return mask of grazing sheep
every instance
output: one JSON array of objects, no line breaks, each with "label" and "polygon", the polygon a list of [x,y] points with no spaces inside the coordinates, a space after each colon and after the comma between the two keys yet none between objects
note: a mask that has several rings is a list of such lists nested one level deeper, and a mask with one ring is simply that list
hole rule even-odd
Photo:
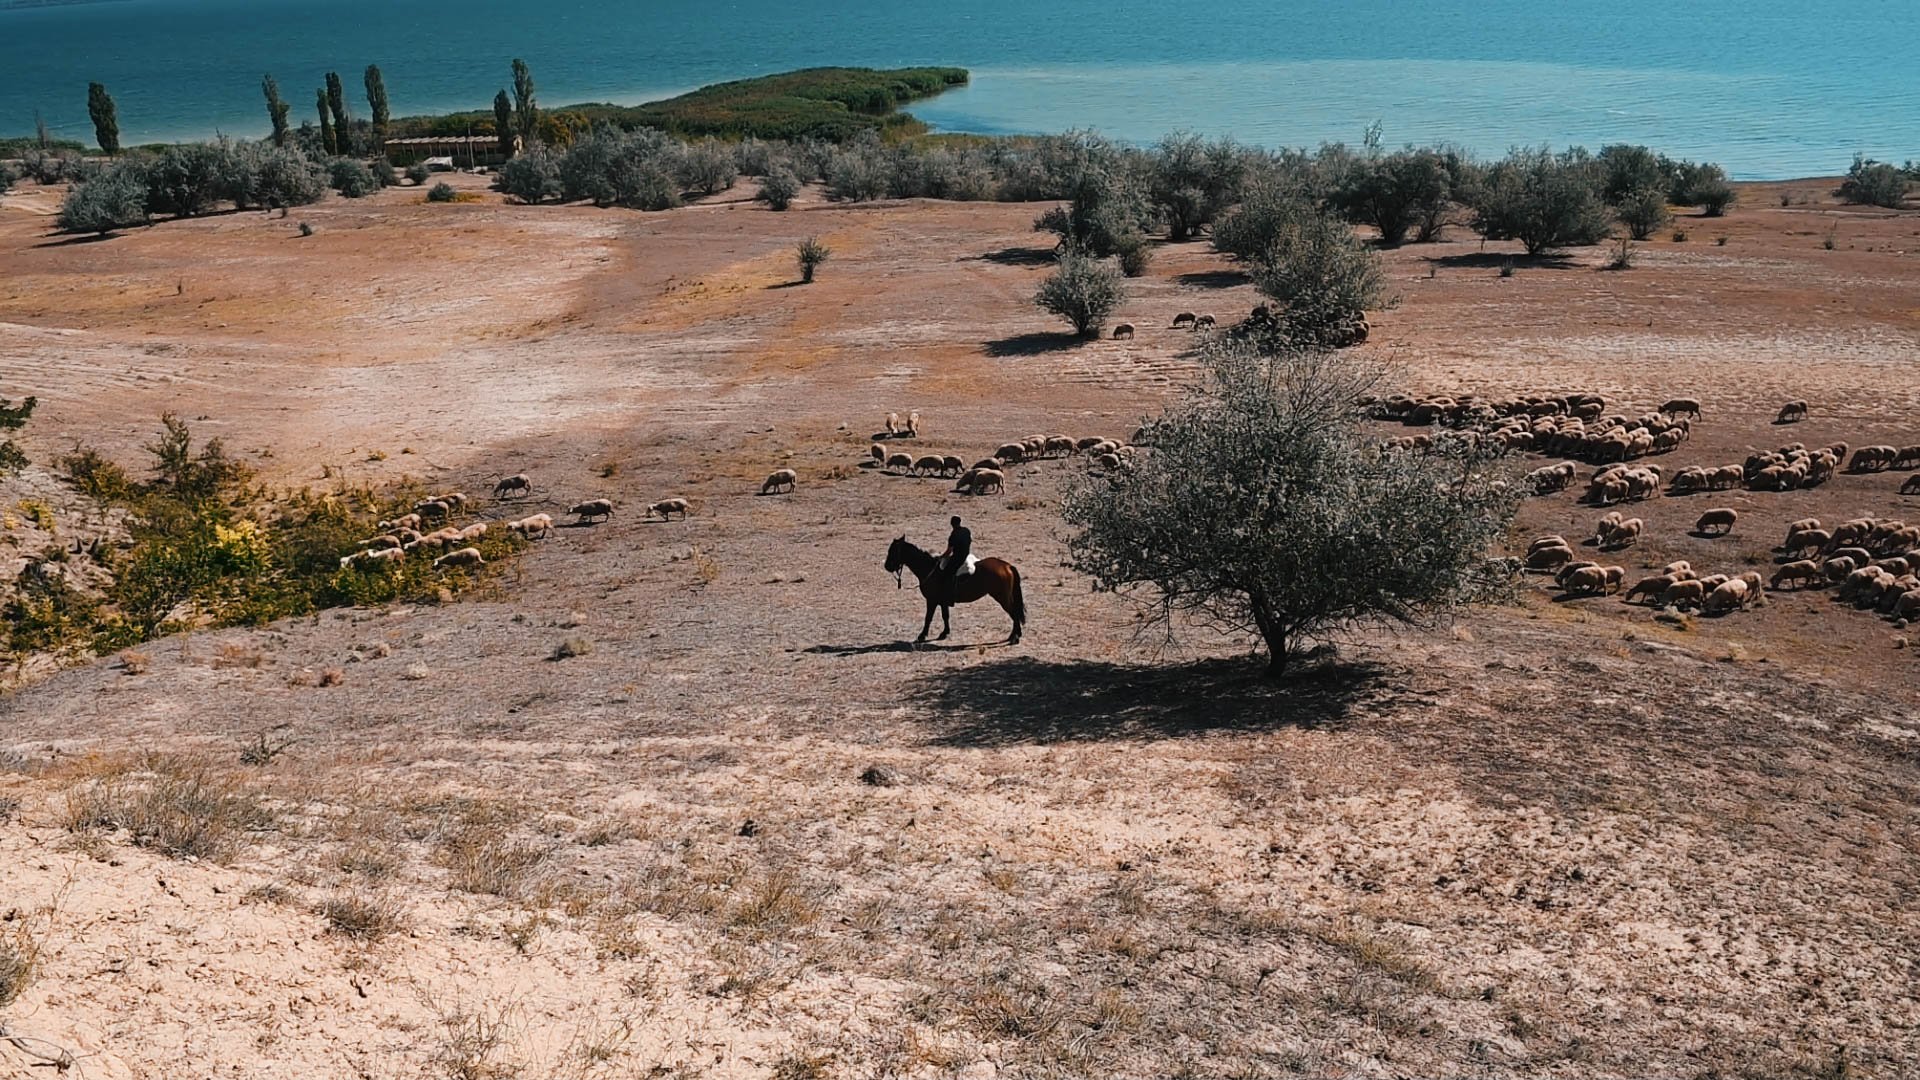
[{"label": "grazing sheep", "polygon": [[1703,605],[1703,613],[1710,615],[1717,615],[1748,606],[1749,588],[1745,580],[1733,579],[1720,584],[1708,595]]},{"label": "grazing sheep", "polygon": [[1086,451],[1102,443],[1111,441],[1101,436],[1091,436],[1078,439],[1075,443],[1075,449],[1082,452]]},{"label": "grazing sheep", "polygon": [[1893,613],[1898,618],[1912,619],[1920,616],[1920,588],[1901,593],[1896,600]]},{"label": "grazing sheep", "polygon": [[656,515],[660,516],[663,520],[671,520],[671,514],[678,512],[684,521],[689,511],[689,501],[683,498],[669,498],[654,503],[648,506],[644,516],[649,517]]},{"label": "grazing sheep", "polygon": [[1676,579],[1665,574],[1642,579],[1626,591],[1622,602],[1632,603],[1636,597],[1645,596],[1651,603],[1659,603],[1668,588],[1676,583]]},{"label": "grazing sheep", "polygon": [[993,491],[1004,490],[1004,474],[997,470],[987,469],[974,469],[963,475],[956,485],[954,491],[975,495],[983,495]]},{"label": "grazing sheep", "polygon": [[969,470],[1002,471],[1004,462],[995,457],[988,457],[976,462],[971,466]]},{"label": "grazing sheep", "polygon": [[434,569],[442,569],[448,567],[478,566],[485,565],[485,560],[476,548],[468,547],[453,551],[435,560],[433,564]]},{"label": "grazing sheep", "polygon": [[1184,325],[1191,327],[1197,320],[1196,314],[1192,312],[1182,312],[1173,319],[1172,328],[1179,328]]},{"label": "grazing sheep", "polygon": [[1554,577],[1555,583],[1564,587],[1573,574],[1582,570],[1599,566],[1600,564],[1587,560],[1577,560],[1566,564],[1555,573]]},{"label": "grazing sheep", "polygon": [[1862,447],[1855,451],[1849,467],[1850,472],[1858,473],[1872,471],[1883,471],[1891,467],[1900,454],[1896,447],[1884,445]]},{"label": "grazing sheep", "polygon": [[1810,551],[1816,552],[1828,546],[1834,541],[1834,535],[1823,529],[1812,529],[1793,535],[1783,549],[1789,557]]},{"label": "grazing sheep", "polygon": [[1845,581],[1860,566],[1849,556],[1837,556],[1827,559],[1823,566],[1823,572],[1826,579],[1829,583],[1839,583]]},{"label": "grazing sheep", "polygon": [[462,541],[469,541],[484,537],[488,530],[488,524],[484,522],[478,522],[459,531],[458,539]]},{"label": "grazing sheep", "polygon": [[887,413],[885,424],[885,429],[889,436],[900,434],[900,419],[897,413]]},{"label": "grazing sheep", "polygon": [[1704,535],[1724,536],[1732,532],[1738,520],[1738,513],[1734,508],[1710,508],[1697,519],[1695,531]]},{"label": "grazing sheep", "polygon": [[1899,494],[1903,496],[1920,494],[1920,473],[1916,473],[1908,478],[1901,486]]},{"label": "grazing sheep", "polygon": [[897,452],[888,455],[884,462],[884,466],[890,469],[911,471],[914,460],[911,455],[903,452]]},{"label": "grazing sheep", "polygon": [[763,483],[760,493],[765,494],[778,492],[783,488],[788,491],[792,491],[797,481],[797,473],[791,469],[779,469],[770,474]]},{"label": "grazing sheep", "polygon": [[493,489],[493,497],[502,498],[509,494],[517,493],[523,495],[530,495],[533,490],[530,477],[525,474],[518,474],[504,477],[497,482]]},{"label": "grazing sheep", "polygon": [[446,518],[451,512],[451,508],[446,502],[436,499],[429,499],[416,504],[414,508],[414,515],[423,520]]},{"label": "grazing sheep", "polygon": [[920,432],[920,415],[917,410],[909,413],[906,426],[906,434],[911,437],[918,437]]},{"label": "grazing sheep", "polygon": [[1045,447],[1045,452],[1050,456],[1070,456],[1074,454],[1077,448],[1074,440],[1068,436],[1056,434],[1047,436]]},{"label": "grazing sheep", "polygon": [[1640,538],[1644,529],[1644,520],[1639,518],[1631,518],[1618,523],[1608,533],[1601,547],[1612,549],[1623,548],[1635,544]]},{"label": "grazing sheep", "polygon": [[963,459],[953,455],[944,455],[941,460],[940,475],[945,476],[957,476],[966,470]]},{"label": "grazing sheep", "polygon": [[1697,400],[1689,398],[1675,398],[1662,405],[1658,411],[1663,414],[1673,415],[1686,414],[1692,418],[1698,418],[1700,414],[1700,405]]},{"label": "grazing sheep", "polygon": [[418,529],[421,523],[421,514],[411,513],[391,520],[379,522],[376,527],[383,532],[391,531],[396,532],[409,529]]},{"label": "grazing sheep", "polygon": [[1549,547],[1569,547],[1568,542],[1561,536],[1556,534],[1537,538],[1530,543],[1528,553],[1531,554],[1535,551]]},{"label": "grazing sheep", "polygon": [[943,473],[946,459],[939,455],[926,455],[912,461],[911,470],[917,474],[924,475],[929,473],[938,474]]},{"label": "grazing sheep", "polygon": [[1124,338],[1131,340],[1135,334],[1135,328],[1133,324],[1129,323],[1120,323],[1115,326],[1112,333],[1112,339],[1117,340]]},{"label": "grazing sheep", "polygon": [[1689,560],[1677,560],[1666,565],[1661,573],[1673,577],[1677,580],[1694,576]]},{"label": "grazing sheep", "polygon": [[1787,583],[1793,583],[1800,587],[1805,587],[1817,584],[1821,581],[1823,574],[1821,566],[1818,562],[1811,560],[1801,560],[1784,564],[1776,570],[1770,581],[1770,587],[1778,589]]},{"label": "grazing sheep", "polygon": [[1897,452],[1893,466],[1897,469],[1907,469],[1920,468],[1920,444],[1901,448]]},{"label": "grazing sheep", "polygon": [[371,549],[375,550],[401,547],[403,542],[397,535],[386,534],[373,537],[364,541],[359,545],[364,549]]},{"label": "grazing sheep", "polygon": [[1805,518],[1789,523],[1785,544],[1790,546],[1798,534],[1823,528],[1819,518]]},{"label": "grazing sheep", "polygon": [[1094,466],[1107,471],[1117,471],[1124,468],[1124,461],[1115,453],[1104,453],[1092,457],[1091,461]]},{"label": "grazing sheep", "polygon": [[[551,516],[545,513],[540,513],[508,523],[508,529],[530,539],[537,535],[543,537],[549,535],[553,525]],[[682,500],[668,500],[682,502]]]},{"label": "grazing sheep", "polygon": [[1607,585],[1606,569],[1595,564],[1576,569],[1562,579],[1561,583],[1569,595],[1598,595],[1604,593]]},{"label": "grazing sheep", "polygon": [[1604,544],[1610,534],[1624,519],[1624,515],[1617,511],[1612,511],[1600,518],[1596,523],[1594,531],[1594,538],[1597,543]]},{"label": "grazing sheep", "polygon": [[456,513],[464,513],[469,499],[465,493],[456,491],[436,496],[437,500],[448,505],[451,510]]},{"label": "grazing sheep", "polygon": [[1690,579],[1675,582],[1667,588],[1660,598],[1661,606],[1678,607],[1701,604],[1707,594],[1705,581],[1701,579]]},{"label": "grazing sheep", "polygon": [[581,522],[589,521],[596,518],[610,518],[614,509],[612,501],[607,499],[595,499],[573,506],[568,512],[576,515]]},{"label": "grazing sheep", "polygon": [[1778,413],[1776,423],[1798,422],[1806,419],[1808,415],[1808,403],[1804,400],[1795,400],[1787,403],[1781,407]]},{"label": "grazing sheep", "polygon": [[1201,314],[1195,321],[1194,326],[1194,330],[1199,331],[1209,331],[1214,329],[1216,325],[1216,318],[1211,314]]},{"label": "grazing sheep", "polygon": [[1570,548],[1549,546],[1530,552],[1524,561],[1525,568],[1532,570],[1553,570],[1573,560],[1573,553]]},{"label": "grazing sheep", "polygon": [[1827,549],[1827,561],[1831,562],[1842,559],[1849,560],[1857,567],[1866,566],[1872,561],[1872,555],[1865,548],[1851,546],[1847,547],[1831,547]]},{"label": "grazing sheep", "polygon": [[887,456],[887,452],[884,446],[876,442],[871,445],[870,450],[870,454],[874,461],[878,464],[884,465]]},{"label": "grazing sheep", "polygon": [[1018,463],[1024,460],[1028,456],[1026,444],[1022,443],[1008,443],[1002,445],[994,452],[993,456],[1006,463]]}]

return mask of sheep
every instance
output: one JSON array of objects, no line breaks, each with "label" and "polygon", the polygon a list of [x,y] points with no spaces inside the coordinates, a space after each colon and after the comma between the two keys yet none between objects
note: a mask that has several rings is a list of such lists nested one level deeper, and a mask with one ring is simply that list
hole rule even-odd
[{"label": "sheep", "polygon": [[1002,471],[1004,463],[996,457],[988,457],[974,463],[968,470]]},{"label": "sheep", "polygon": [[1216,318],[1211,314],[1203,314],[1198,316],[1194,323],[1194,330],[1199,331],[1209,331],[1214,329],[1216,325]]},{"label": "sheep", "polygon": [[578,504],[570,508],[568,512],[577,516],[580,522],[585,522],[597,518],[611,518],[614,508],[613,503],[607,499],[595,499]]},{"label": "sheep", "polygon": [[1901,593],[1896,600],[1893,613],[1897,618],[1912,619],[1920,616],[1920,588]]},{"label": "sheep", "polygon": [[1605,587],[1608,594],[1617,591],[1624,585],[1625,567],[1614,565],[1603,568],[1605,575]]},{"label": "sheep", "polygon": [[1858,568],[1858,564],[1850,557],[1844,556],[1829,558],[1823,565],[1823,573],[1827,582],[1837,584],[1844,581]]},{"label": "sheep", "polygon": [[1176,329],[1184,325],[1191,327],[1197,320],[1196,314],[1192,312],[1181,312],[1173,318],[1172,327]]},{"label": "sheep", "polygon": [[1679,580],[1687,577],[1698,576],[1693,573],[1689,560],[1677,560],[1668,564],[1663,568],[1662,573]]},{"label": "sheep", "polygon": [[1075,444],[1076,450],[1083,452],[1093,447],[1109,440],[1100,436],[1090,436],[1078,439]]},{"label": "sheep", "polygon": [[[545,536],[550,534],[552,527],[552,519],[550,515],[542,513],[508,523],[507,528],[529,539],[536,535]],[[682,502],[682,500],[668,500]]]},{"label": "sheep", "polygon": [[1668,588],[1677,582],[1675,578],[1665,575],[1659,575],[1642,579],[1626,591],[1623,602],[1632,603],[1636,597],[1645,596],[1650,602],[1659,603]]},{"label": "sheep", "polygon": [[1798,534],[1805,532],[1822,529],[1822,524],[1818,518],[1804,518],[1789,523],[1785,545],[1791,545]]},{"label": "sheep", "polygon": [[1721,584],[1708,595],[1703,605],[1703,613],[1710,615],[1718,615],[1747,606],[1749,589],[1746,582],[1738,579],[1732,579]]},{"label": "sheep", "polygon": [[923,475],[929,473],[940,474],[944,472],[946,458],[939,455],[925,455],[913,461],[911,467],[914,473]]},{"label": "sheep", "polygon": [[1605,568],[1595,565],[1591,565],[1576,569],[1564,578],[1561,583],[1569,595],[1595,595],[1603,593],[1607,586],[1607,576]]},{"label": "sheep", "polygon": [[1677,607],[1700,604],[1707,594],[1705,582],[1700,579],[1689,579],[1672,583],[1660,597],[1660,605],[1668,607]]},{"label": "sheep", "polygon": [[1530,552],[1525,560],[1525,568],[1533,570],[1553,570],[1573,560],[1573,553],[1571,549],[1563,546],[1557,547],[1549,546]]},{"label": "sheep", "polygon": [[1573,574],[1582,570],[1600,566],[1596,562],[1585,560],[1580,560],[1567,563],[1554,574],[1555,583],[1564,587]]},{"label": "sheep", "polygon": [[1825,548],[1833,542],[1833,534],[1823,529],[1805,530],[1791,536],[1787,544],[1783,546],[1783,552],[1790,557],[1810,551],[1818,551]]},{"label": "sheep", "polygon": [[1639,518],[1631,518],[1620,522],[1611,529],[1601,546],[1606,548],[1615,549],[1631,546],[1639,540],[1644,528],[1644,520]]},{"label": "sheep", "polygon": [[1915,570],[1915,561],[1903,556],[1897,556],[1879,560],[1872,564],[1898,576],[1903,576]]},{"label": "sheep", "polygon": [[910,437],[918,437],[920,433],[920,413],[916,410],[910,412],[907,419],[906,430],[906,434]]},{"label": "sheep", "polygon": [[1861,447],[1855,451],[1849,467],[1850,472],[1858,473],[1872,471],[1883,471],[1890,468],[1900,452],[1895,447],[1883,445]]},{"label": "sheep", "polygon": [[870,455],[876,464],[884,466],[887,455],[886,447],[877,442],[870,445]]},{"label": "sheep", "polygon": [[1004,474],[997,470],[976,468],[962,475],[953,490],[957,492],[975,495],[985,495],[991,490],[1004,490]]},{"label": "sheep", "polygon": [[1134,325],[1130,323],[1120,323],[1115,326],[1112,332],[1112,337],[1115,341],[1124,338],[1132,340],[1136,331]]},{"label": "sheep", "polygon": [[1600,518],[1596,523],[1594,530],[1594,538],[1597,544],[1604,544],[1611,533],[1625,518],[1619,511],[1612,511]]},{"label": "sheep", "polygon": [[486,561],[475,547],[466,547],[451,552],[434,560],[433,566],[435,570],[452,567],[483,566]]},{"label": "sheep", "polygon": [[518,493],[522,495],[530,495],[533,490],[530,477],[523,473],[504,477],[497,482],[493,489],[493,497],[497,499],[513,493]]},{"label": "sheep", "polygon": [[1076,443],[1070,436],[1056,434],[1047,436],[1045,447],[1045,452],[1050,456],[1070,456],[1076,452]]},{"label": "sheep", "polygon": [[437,500],[447,505],[454,513],[464,513],[469,497],[463,492],[456,491],[436,496]]},{"label": "sheep", "polygon": [[1549,547],[1569,547],[1568,542],[1561,536],[1556,534],[1537,538],[1529,544],[1528,554],[1532,554],[1535,551]]},{"label": "sheep", "polygon": [[1676,398],[1665,403],[1659,408],[1658,413],[1672,415],[1687,414],[1692,418],[1698,418],[1700,414],[1700,405],[1697,400],[1689,398]]},{"label": "sheep", "polygon": [[1872,555],[1865,548],[1854,546],[1846,547],[1828,547],[1827,552],[1827,561],[1832,562],[1841,559],[1849,560],[1857,567],[1868,565],[1872,560]]},{"label": "sheep", "polygon": [[1821,565],[1813,560],[1800,560],[1784,564],[1776,570],[1770,582],[1770,587],[1780,589],[1784,583],[1796,583],[1798,587],[1805,587],[1819,583],[1822,577]]},{"label": "sheep", "polygon": [[400,540],[403,547],[407,544],[411,543],[419,539],[422,534],[410,528],[401,528],[394,530],[394,535]]},{"label": "sheep", "polygon": [[797,481],[797,473],[792,469],[779,469],[770,474],[763,483],[760,493],[765,494],[777,492],[783,488],[789,491],[793,490]]},{"label": "sheep", "polygon": [[1105,453],[1091,457],[1091,463],[1096,467],[1109,472],[1118,471],[1124,468],[1124,462],[1117,454]]},{"label": "sheep", "polygon": [[1725,536],[1732,532],[1738,520],[1738,513],[1734,508],[1712,508],[1703,513],[1696,522],[1695,531],[1703,535]]},{"label": "sheep", "polygon": [[1901,469],[1907,469],[1920,468],[1920,444],[1899,448],[1892,468]]},{"label": "sheep", "polygon": [[421,515],[417,513],[410,513],[388,521],[381,521],[375,527],[383,532],[392,531],[396,532],[405,529],[418,529],[421,523]]},{"label": "sheep", "polygon": [[941,460],[940,475],[945,476],[957,476],[965,471],[965,464],[960,457],[953,455],[944,455]]},{"label": "sheep", "polygon": [[469,541],[484,537],[488,530],[488,524],[484,522],[479,522],[460,530],[459,539],[463,541]]},{"label": "sheep", "polygon": [[1805,420],[1808,415],[1808,403],[1804,400],[1794,400],[1783,405],[1778,412],[1776,422],[1781,424]]},{"label": "sheep", "polygon": [[883,465],[889,469],[911,471],[914,460],[911,455],[903,452],[898,452],[887,455]]},{"label": "sheep", "polygon": [[885,429],[888,435],[892,436],[900,434],[900,419],[897,413],[889,412],[885,421]]},{"label": "sheep", "polygon": [[993,456],[1007,463],[1019,463],[1027,457],[1027,446],[1023,443],[1008,443],[1002,445],[994,452]]},{"label": "sheep", "polygon": [[1907,478],[1899,490],[1899,494],[1903,496],[1912,495],[1920,495],[1920,472]]},{"label": "sheep", "polygon": [[1572,482],[1576,473],[1575,463],[1568,462],[1537,468],[1528,473],[1524,479],[1529,484],[1536,495],[1543,495],[1563,490]]},{"label": "sheep", "polygon": [[413,509],[414,515],[423,520],[444,518],[450,515],[452,509],[446,502],[436,499],[428,499],[416,504]]},{"label": "sheep", "polygon": [[384,549],[401,547],[403,542],[397,535],[389,534],[384,534],[373,537],[361,542],[360,547],[364,549]]},{"label": "sheep", "polygon": [[647,507],[644,517],[650,517],[656,514],[664,520],[671,520],[671,515],[676,512],[680,514],[683,520],[687,517],[689,510],[688,500],[681,498],[671,498],[661,500],[652,504]]}]

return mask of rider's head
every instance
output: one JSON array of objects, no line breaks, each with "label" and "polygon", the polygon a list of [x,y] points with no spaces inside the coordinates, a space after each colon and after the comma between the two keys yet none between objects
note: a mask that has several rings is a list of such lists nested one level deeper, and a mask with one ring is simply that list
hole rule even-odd
[{"label": "rider's head", "polygon": [[961,519],[958,515],[954,515],[950,520],[952,526],[956,528],[960,527],[961,523]]}]

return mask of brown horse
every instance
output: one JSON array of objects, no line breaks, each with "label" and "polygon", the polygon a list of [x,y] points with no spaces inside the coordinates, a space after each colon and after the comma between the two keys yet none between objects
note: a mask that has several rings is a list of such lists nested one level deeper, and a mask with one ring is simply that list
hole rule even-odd
[{"label": "brown horse", "polygon": [[1007,644],[1017,644],[1020,640],[1026,614],[1019,572],[1013,565],[997,558],[979,559],[971,573],[959,579],[949,603],[937,600],[927,579],[936,569],[937,557],[911,543],[903,536],[892,542],[884,566],[897,580],[903,568],[914,572],[927,605],[922,631],[916,641],[926,641],[936,607],[940,610],[943,620],[942,641],[950,635],[950,610],[953,603],[969,603],[990,595],[1013,618],[1013,628]]}]

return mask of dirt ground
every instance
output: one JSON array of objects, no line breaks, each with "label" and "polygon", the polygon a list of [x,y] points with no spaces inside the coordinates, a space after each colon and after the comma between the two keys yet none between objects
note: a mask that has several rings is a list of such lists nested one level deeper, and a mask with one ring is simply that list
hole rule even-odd
[{"label": "dirt ground", "polygon": [[[886,413],[920,411],[924,428],[898,448],[976,458],[1031,432],[1125,435],[1190,376],[1195,336],[1167,326],[1182,309],[1244,317],[1253,287],[1202,242],[1163,247],[1121,312],[1136,340],[1074,343],[1029,304],[1049,260],[1030,206],[911,202],[762,209],[750,184],[671,213],[427,202],[407,187],[278,216],[230,213],[78,242],[51,232],[58,193],[24,185],[0,200],[0,396],[42,401],[20,443],[40,463],[85,443],[134,468],[166,409],[223,438],[276,485],[399,481],[485,493],[499,474],[531,474],[532,498],[478,509],[485,520],[607,496],[617,515],[536,543],[475,598],[169,638],[128,657],[39,672],[0,702],[0,939],[36,961],[17,999],[0,1007],[0,1074],[105,1076],[1060,1077],[1065,1076],[1906,1077],[1920,1072],[1920,654],[1888,620],[1811,590],[1681,626],[1613,597],[1567,600],[1530,580],[1518,606],[1472,611],[1444,632],[1345,640],[1295,684],[1268,685],[1238,642],[1141,640],[1134,610],[1067,569],[1056,491],[1074,461],[1019,466],[997,498],[861,466]],[[1841,207],[1818,181],[1747,186],[1727,219],[1682,218],[1615,272],[1601,248],[1535,261],[1470,236],[1386,252],[1395,302],[1365,345],[1409,392],[1597,392],[1631,415],[1683,394],[1704,404],[1693,438],[1660,465],[1725,464],[1788,442],[1920,444],[1920,214]],[[1636,503],[1649,535],[1619,558],[1633,578],[1676,557],[1716,571],[1769,570],[1789,520],[1920,516],[1891,471],[1789,493],[1730,492]],[[952,642],[914,650],[920,607],[880,566],[894,536],[938,547],[949,513],[968,516],[980,550],[1021,566],[1033,621],[1018,647],[986,604],[959,611]],[[88,827],[94,808],[164,792],[212,826],[170,858],[146,835]],[[1517,535],[1591,533],[1577,490],[1528,502]],[[12,574],[45,536],[9,513],[0,570]],[[816,283],[798,287],[791,249],[809,235],[833,249]],[[0,482],[0,510],[59,491],[45,471]],[[1687,534],[1702,508],[1740,509],[1731,538]],[[641,507],[670,495],[693,501],[687,521],[643,521]],[[778,467],[800,474],[792,495],[756,494]],[[1810,401],[1807,423],[1770,423],[1790,398]],[[78,514],[57,529],[79,540],[109,525]]]}]

